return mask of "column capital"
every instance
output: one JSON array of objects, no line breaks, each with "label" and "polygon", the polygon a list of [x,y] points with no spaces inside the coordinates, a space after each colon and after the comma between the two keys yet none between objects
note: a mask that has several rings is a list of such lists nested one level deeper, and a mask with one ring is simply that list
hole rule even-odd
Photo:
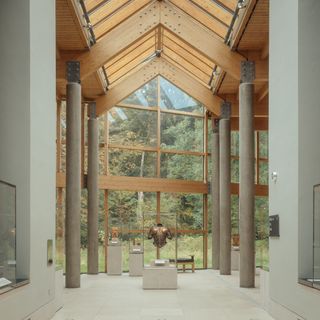
[{"label": "column capital", "polygon": [[218,133],[219,131],[219,120],[221,119],[213,117],[212,118],[212,129],[213,133]]},{"label": "column capital", "polygon": [[80,62],[78,61],[67,61],[66,64],[66,78],[68,82],[71,82],[80,83]]},{"label": "column capital", "polygon": [[255,79],[255,62],[253,61],[241,61],[241,68],[240,83],[252,83]]},{"label": "column capital", "polygon": [[95,119],[97,118],[96,109],[96,103],[97,102],[93,101],[89,103],[88,106],[88,113],[89,119]]},{"label": "column capital", "polygon": [[221,110],[220,119],[225,119],[229,120],[231,116],[231,103],[229,102],[223,101],[221,104]]}]

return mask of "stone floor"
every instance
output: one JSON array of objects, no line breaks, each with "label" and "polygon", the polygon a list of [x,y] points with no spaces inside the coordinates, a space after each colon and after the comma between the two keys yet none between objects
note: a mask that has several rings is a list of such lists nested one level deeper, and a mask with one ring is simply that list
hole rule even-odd
[{"label": "stone floor", "polygon": [[64,307],[56,313],[53,320],[183,320],[273,320],[271,316],[258,305],[258,289],[237,289],[237,274],[227,277],[221,277],[217,272],[210,270],[205,270],[192,273],[178,273],[178,290],[142,290],[142,277],[130,277],[126,274],[119,276],[110,276],[103,274],[96,276],[82,275],[82,289],[64,289]]}]

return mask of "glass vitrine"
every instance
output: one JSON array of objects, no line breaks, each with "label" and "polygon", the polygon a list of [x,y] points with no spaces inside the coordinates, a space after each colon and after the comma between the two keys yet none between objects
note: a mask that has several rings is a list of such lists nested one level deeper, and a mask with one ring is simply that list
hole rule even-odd
[{"label": "glass vitrine", "polygon": [[0,181],[0,293],[9,289],[13,286],[18,282],[16,276],[16,190],[15,186],[9,184],[4,182]]}]

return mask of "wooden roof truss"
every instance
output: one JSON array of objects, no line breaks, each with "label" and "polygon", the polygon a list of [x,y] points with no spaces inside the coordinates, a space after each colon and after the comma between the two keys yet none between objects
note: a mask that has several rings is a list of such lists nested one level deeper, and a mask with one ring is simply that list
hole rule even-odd
[{"label": "wooden roof truss", "polygon": [[[247,23],[257,1],[249,0],[248,9],[241,12],[242,18],[236,18],[236,24],[238,29],[233,32],[234,38],[229,47],[225,42],[229,27],[233,22],[238,0],[112,0],[83,0],[85,8],[85,14],[90,20],[90,25],[97,41],[89,50],[66,55],[62,50],[57,66],[58,85],[64,86],[65,61],[72,59],[81,60],[81,80],[85,79],[97,72],[104,90],[105,96],[98,98],[98,108],[100,112],[110,109],[111,103],[119,103],[119,91],[130,94],[129,90],[136,88],[136,84],[143,84],[157,74],[161,74],[199,100],[214,113],[219,113],[218,105],[222,98],[212,95],[217,94],[226,74],[238,82],[240,78],[240,63],[247,58],[245,54],[232,50],[233,46],[240,41],[240,29],[246,28],[241,23],[241,19]],[[262,83],[259,95],[259,102],[267,96],[268,66],[268,59],[256,59],[256,83]],[[93,95],[88,99],[96,99]]]}]

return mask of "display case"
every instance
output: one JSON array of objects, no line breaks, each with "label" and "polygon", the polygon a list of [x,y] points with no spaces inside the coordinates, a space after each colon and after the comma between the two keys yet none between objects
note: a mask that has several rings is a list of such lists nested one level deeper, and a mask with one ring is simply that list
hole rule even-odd
[{"label": "display case", "polygon": [[0,293],[8,290],[17,284],[18,281],[16,275],[16,187],[12,185],[2,181],[0,181]]},{"label": "display case", "polygon": [[320,289],[320,185],[315,185],[314,188],[314,200],[313,221],[313,277],[312,281],[313,283],[313,287]]}]

